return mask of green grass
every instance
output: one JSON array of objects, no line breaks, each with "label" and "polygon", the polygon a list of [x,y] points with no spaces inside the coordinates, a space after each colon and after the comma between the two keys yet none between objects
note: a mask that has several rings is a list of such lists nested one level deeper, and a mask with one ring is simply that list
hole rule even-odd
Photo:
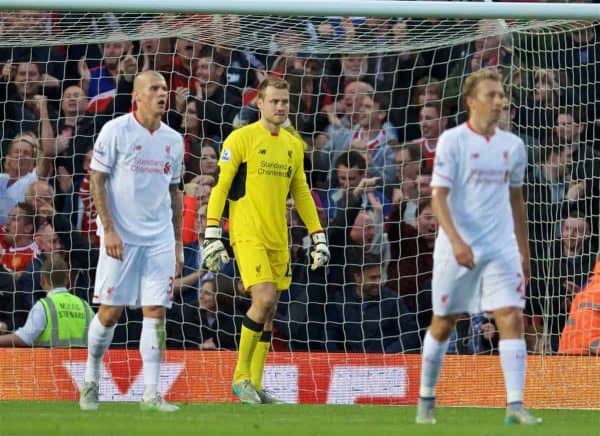
[{"label": "green grass", "polygon": [[95,435],[104,436],[120,435],[129,436],[159,435],[163,436],[268,435],[288,436],[299,435],[317,436],[354,435],[369,436],[384,435],[512,435],[598,435],[599,411],[559,410],[535,411],[538,415],[544,418],[544,425],[539,427],[504,426],[502,409],[442,408],[437,411],[438,424],[434,426],[418,426],[413,424],[415,409],[411,407],[373,406],[334,406],[312,405],[252,406],[236,404],[184,404],[179,412],[170,414],[140,412],[137,403],[103,403],[98,412],[81,412],[76,402],[0,402],[0,436],[44,435],[79,436]]}]

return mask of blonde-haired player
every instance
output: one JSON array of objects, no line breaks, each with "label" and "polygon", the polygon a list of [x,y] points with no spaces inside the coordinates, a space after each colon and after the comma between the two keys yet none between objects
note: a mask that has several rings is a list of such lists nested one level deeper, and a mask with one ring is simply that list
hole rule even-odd
[{"label": "blonde-haired player", "polygon": [[532,416],[523,406],[523,398],[527,353],[524,337],[523,318],[524,294],[530,274],[528,240],[522,187],[526,163],[526,151],[522,140],[511,133],[500,130],[497,126],[506,99],[500,74],[490,70],[482,70],[470,75],[465,81],[463,94],[469,113],[468,121],[443,133],[438,142],[432,180],[432,206],[440,227],[434,250],[434,264],[432,284],[432,302],[434,315],[425,338],[422,355],[420,394],[416,423],[431,424],[436,422],[434,415],[435,389],[441,366],[456,319],[461,313],[486,311],[493,314],[500,333],[499,350],[507,395],[506,423],[539,424],[542,420]]},{"label": "blonde-haired player", "polygon": [[262,382],[264,367],[270,344],[273,318],[280,291],[287,290],[291,281],[290,262],[286,216],[286,200],[291,192],[299,214],[312,236],[313,246],[313,269],[327,264],[329,255],[325,234],[320,224],[314,202],[307,184],[303,166],[304,144],[296,137],[283,128],[289,114],[289,84],[282,79],[266,79],[259,85],[257,103],[261,116],[260,120],[232,132],[224,143],[219,162],[220,173],[217,185],[213,188],[209,201],[203,254],[206,266],[214,272],[230,259],[221,241],[220,219],[227,199],[229,200],[230,240],[243,283],[252,296],[252,303],[243,321],[237,363],[233,377],[232,390],[242,403],[275,403],[279,401],[263,389]]},{"label": "blonde-haired player", "polygon": [[88,334],[88,356],[80,403],[82,410],[96,410],[98,406],[99,379],[102,356],[112,341],[115,326],[125,306],[142,307],[143,316],[140,349],[143,365],[144,390],[141,406],[142,410],[175,411],[179,407],[165,402],[158,391],[160,365],[165,346],[165,311],[170,306],[173,281],[183,263],[183,250],[181,241],[182,197],[178,187],[181,177],[184,150],[182,135],[160,121],[167,107],[168,90],[165,79],[158,72],[146,71],[138,75],[134,81],[133,96],[137,106],[134,112],[115,118],[103,127],[94,145],[90,188],[98,215],[97,221],[101,244],[93,301],[100,304],[98,312],[91,323]]}]

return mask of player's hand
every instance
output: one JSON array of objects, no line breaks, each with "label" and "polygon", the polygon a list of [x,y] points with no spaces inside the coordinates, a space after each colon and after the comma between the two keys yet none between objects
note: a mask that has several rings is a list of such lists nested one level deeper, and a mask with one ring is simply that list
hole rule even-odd
[{"label": "player's hand", "polygon": [[226,249],[221,240],[221,228],[212,226],[205,229],[205,239],[203,243],[203,250],[204,264],[209,271],[216,272],[220,272],[222,265],[229,263],[230,259]]},{"label": "player's hand", "polygon": [[319,267],[324,267],[329,262],[330,256],[330,252],[326,241],[326,237],[324,232],[316,232],[311,237],[313,245],[312,246],[311,255],[313,262],[311,266],[311,270],[315,270]]},{"label": "player's hand", "polygon": [[105,231],[104,236],[104,244],[106,252],[109,256],[115,259],[122,261],[123,259],[123,244],[121,239],[115,230]]},{"label": "player's hand", "polygon": [[184,251],[183,244],[181,241],[177,241],[175,246],[176,266],[175,264],[176,269],[175,274],[176,277],[180,276],[183,270],[184,260]]},{"label": "player's hand", "polygon": [[452,244],[453,253],[456,260],[458,264],[471,270],[474,266],[474,256],[470,246],[465,243],[465,242],[461,240]]}]

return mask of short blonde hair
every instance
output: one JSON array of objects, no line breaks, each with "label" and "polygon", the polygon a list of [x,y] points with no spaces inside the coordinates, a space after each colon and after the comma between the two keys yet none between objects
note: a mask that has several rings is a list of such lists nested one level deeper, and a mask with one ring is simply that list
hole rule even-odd
[{"label": "short blonde hair", "polygon": [[258,91],[258,98],[264,99],[266,92],[267,87],[272,87],[276,89],[284,89],[289,91],[290,85],[286,80],[279,78],[267,78],[260,83],[257,89]]},{"label": "short blonde hair", "polygon": [[502,83],[503,79],[501,74],[496,71],[488,69],[483,69],[469,75],[465,81],[463,87],[462,93],[464,100],[468,97],[473,97],[478,84],[483,81],[490,80]]}]

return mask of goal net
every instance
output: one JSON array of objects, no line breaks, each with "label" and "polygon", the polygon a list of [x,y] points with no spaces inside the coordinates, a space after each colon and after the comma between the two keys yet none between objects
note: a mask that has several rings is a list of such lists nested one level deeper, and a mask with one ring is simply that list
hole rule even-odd
[{"label": "goal net", "polygon": [[[184,273],[174,281],[173,308],[168,312],[166,361],[161,372],[162,389],[175,401],[227,401],[241,322],[250,302],[234,262],[217,276],[202,269],[202,245],[207,199],[218,175],[216,164],[222,142],[232,130],[258,120],[255,87],[268,76],[284,77],[291,85],[290,129],[306,142],[305,170],[332,252],[331,264],[323,271],[310,272],[307,231],[289,201],[292,285],[278,304],[265,385],[288,402],[412,404],[416,401],[422,339],[431,318],[432,254],[437,224],[431,212],[429,184],[437,139],[443,131],[467,119],[459,93],[468,74],[487,67],[502,73],[508,98],[499,128],[515,133],[527,144],[528,164],[525,185],[533,278],[527,289],[525,319],[531,370],[526,400],[537,407],[600,407],[596,394],[582,395],[600,382],[597,360],[587,358],[600,350],[598,279],[593,275],[598,247],[600,120],[600,36],[596,22],[559,20],[544,21],[338,17],[12,11],[1,13],[0,66],[1,133],[0,218],[2,233],[0,280],[0,328],[9,332],[22,327],[34,303],[44,296],[39,268],[50,253],[59,253],[69,265],[67,285],[75,295],[92,300],[99,241],[95,234],[95,209],[90,194],[89,168],[93,143],[104,123],[131,110],[132,79],[137,72],[153,68],[163,74],[169,87],[169,109],[164,121],[185,136]],[[439,390],[441,404],[503,405],[502,379],[496,355],[498,335],[494,322],[484,313],[465,314],[457,323]],[[0,382],[0,399],[39,398],[75,399],[84,374],[85,349],[34,349],[0,351],[0,366],[6,375]],[[142,315],[128,309],[119,324],[102,373],[101,399],[134,400],[141,394],[140,362],[137,352]],[[497,380],[496,387],[482,389],[485,377]],[[565,370],[572,370],[573,380],[561,378]],[[454,386],[466,392],[453,397]]]}]

